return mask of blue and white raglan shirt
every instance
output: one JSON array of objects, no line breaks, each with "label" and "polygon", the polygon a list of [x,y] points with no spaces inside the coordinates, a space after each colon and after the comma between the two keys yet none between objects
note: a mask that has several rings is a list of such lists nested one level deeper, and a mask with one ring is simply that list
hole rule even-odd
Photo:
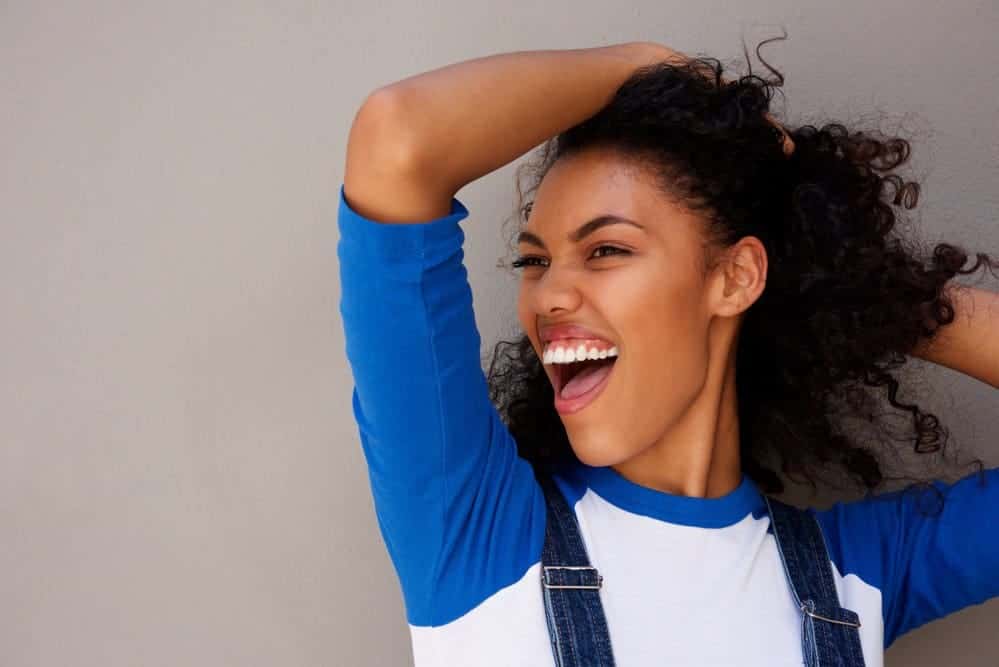
[{"label": "blue and white raglan shirt", "polygon": [[[352,399],[379,527],[401,584],[416,667],[496,666],[551,667],[553,663],[539,579],[546,514],[543,493],[488,396],[463,253],[465,206],[453,197],[449,216],[414,224],[385,224],[363,217],[350,207],[341,185],[338,215],[342,320],[355,386]],[[801,618],[783,572],[762,495],[746,475],[736,490],[720,498],[685,497],[634,484],[611,469],[579,463],[554,478],[576,513],[589,558],[604,578],[601,596],[617,664],[629,667],[651,666],[801,666]],[[903,633],[960,609],[999,596],[999,469],[990,469],[983,487],[974,473],[950,485],[934,483],[948,494],[943,513],[935,518],[923,516],[916,505],[918,494],[896,492],[814,510],[827,542],[840,604],[859,613],[865,665],[881,667],[884,649]]]}]

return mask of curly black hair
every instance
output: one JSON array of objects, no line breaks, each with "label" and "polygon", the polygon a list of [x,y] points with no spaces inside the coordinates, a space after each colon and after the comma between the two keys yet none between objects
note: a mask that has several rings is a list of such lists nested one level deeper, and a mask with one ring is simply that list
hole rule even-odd
[{"label": "curly black hair", "polygon": [[[890,173],[909,159],[911,145],[903,138],[850,130],[837,122],[787,129],[795,147],[786,157],[781,133],[768,114],[774,90],[785,78],[759,57],[778,80],[771,83],[751,73],[725,82],[720,60],[699,56],[682,62],[666,61],[637,69],[600,112],[542,144],[537,161],[522,164],[517,173],[519,222],[526,221],[532,202],[525,202],[557,159],[594,146],[609,148],[653,170],[664,193],[704,215],[705,257],[749,234],[760,238],[769,256],[768,280],[763,294],[745,313],[737,344],[737,393],[742,467],[764,493],[778,495],[786,490],[776,468],[793,480],[800,474],[816,489],[814,471],[838,469],[869,493],[888,479],[881,468],[891,440],[908,443],[917,454],[941,451],[949,436],[937,417],[899,399],[899,379],[894,375],[918,344],[955,319],[948,282],[957,274],[970,274],[983,265],[993,273],[999,262],[983,253],[965,270],[970,255],[958,246],[941,242],[929,253],[913,234],[896,233],[900,207],[911,210],[918,201],[919,185]],[[516,440],[519,454],[539,473],[575,457],[553,402],[553,389],[527,335],[496,344],[487,374],[491,399]],[[886,393],[889,406],[912,416],[908,433],[891,433],[881,399]],[[873,439],[852,436],[846,426],[855,421],[877,430]],[[908,487],[933,490],[932,480],[923,479]],[[524,171],[534,176],[526,193],[520,184]],[[982,460],[972,460],[981,474]],[[821,481],[842,489],[828,477]]]}]

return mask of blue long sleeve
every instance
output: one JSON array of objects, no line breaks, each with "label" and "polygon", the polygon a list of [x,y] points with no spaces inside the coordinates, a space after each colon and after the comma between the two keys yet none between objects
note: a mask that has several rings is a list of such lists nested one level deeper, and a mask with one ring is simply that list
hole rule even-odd
[{"label": "blue long sleeve", "polygon": [[518,456],[514,440],[489,399],[487,383],[480,363],[480,343],[462,251],[464,235],[458,223],[469,215],[463,203],[453,198],[448,216],[412,224],[387,224],[365,218],[350,207],[341,185],[338,215],[339,240],[337,248],[341,287],[340,308],[348,357],[355,384],[352,400],[379,525],[402,588],[409,622],[414,625],[439,625],[458,617],[497,589],[520,578],[540,552],[544,532],[545,502],[529,464]]},{"label": "blue long sleeve", "polygon": [[896,491],[846,503],[837,502],[827,510],[813,510],[821,525],[832,557],[844,575],[851,572],[882,590],[882,610],[884,621],[884,648],[888,648],[898,637],[929,622],[974,604],[980,604],[999,595],[999,467],[984,471],[984,478],[974,472],[950,484],[937,480],[932,484],[946,495],[942,510],[937,517],[932,515],[939,502],[937,495],[928,490]]}]

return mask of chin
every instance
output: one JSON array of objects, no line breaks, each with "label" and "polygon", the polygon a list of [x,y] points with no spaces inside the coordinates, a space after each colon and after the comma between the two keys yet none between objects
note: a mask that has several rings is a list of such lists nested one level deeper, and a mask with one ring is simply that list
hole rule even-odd
[{"label": "chin", "polygon": [[592,467],[606,467],[617,464],[632,457],[633,453],[614,447],[612,438],[606,437],[598,437],[594,434],[574,436],[569,432],[569,442],[576,457],[583,463]]}]

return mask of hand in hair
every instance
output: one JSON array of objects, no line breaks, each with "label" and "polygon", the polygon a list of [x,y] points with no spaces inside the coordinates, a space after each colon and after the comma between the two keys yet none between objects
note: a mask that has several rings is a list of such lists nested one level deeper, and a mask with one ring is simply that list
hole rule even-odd
[{"label": "hand in hair", "polygon": [[[690,60],[690,57],[682,52],[670,48],[664,45],[653,42],[644,43],[649,50],[651,62],[674,61],[685,61]],[[776,120],[769,111],[763,114],[767,120],[781,131],[784,137],[783,143],[783,147],[785,155],[791,155],[796,147],[790,134],[785,127]],[[730,83],[726,78],[722,77],[719,79],[724,84]]]}]

